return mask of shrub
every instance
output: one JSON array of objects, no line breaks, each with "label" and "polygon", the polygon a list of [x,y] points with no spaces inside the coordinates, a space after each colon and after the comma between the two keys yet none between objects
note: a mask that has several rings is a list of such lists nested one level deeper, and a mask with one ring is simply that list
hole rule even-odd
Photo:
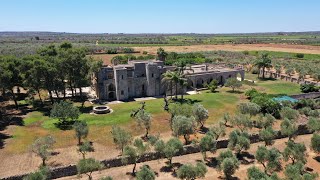
[{"label": "shrub", "polygon": [[302,53],[297,53],[295,56],[298,58],[304,58],[304,54]]},{"label": "shrub", "polygon": [[320,89],[313,84],[301,84],[300,87],[301,92],[305,93],[314,92],[318,92],[319,90]]}]

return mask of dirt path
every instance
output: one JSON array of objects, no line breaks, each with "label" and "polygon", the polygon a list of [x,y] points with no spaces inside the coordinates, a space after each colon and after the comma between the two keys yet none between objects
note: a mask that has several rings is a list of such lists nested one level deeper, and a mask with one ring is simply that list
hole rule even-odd
[{"label": "dirt path", "polygon": [[[297,53],[316,54],[320,54],[320,46],[297,45],[281,44],[234,44],[236,45],[230,44],[227,44],[223,45],[202,45],[180,46],[167,46],[161,47],[167,51],[184,52],[205,51],[225,50],[228,51],[242,51],[246,50],[251,51],[273,51],[288,52]],[[153,46],[151,47],[134,47],[135,50],[142,51],[147,51],[150,53],[156,53],[156,50],[160,47]]]},{"label": "dirt path", "polygon": [[[108,169],[100,172],[94,172],[93,175],[94,179],[98,179],[102,177],[108,176],[112,176],[114,180],[134,179],[127,173],[131,172],[133,166],[131,165],[126,166]],[[166,172],[163,168],[165,165],[166,159],[151,161],[144,163],[140,163],[136,166],[138,170],[143,164],[149,165],[157,174],[157,179],[162,180],[177,179],[172,172]],[[310,144],[310,139],[312,135],[301,135],[295,141],[300,143],[304,142],[308,150],[307,162],[306,167],[312,168],[314,172],[320,173],[320,169],[319,162],[313,159],[316,155],[315,153],[311,152],[309,148]],[[178,165],[189,163],[194,164],[199,160],[202,160],[202,156],[199,152],[195,154],[191,154],[183,156],[173,158],[173,163],[176,163]],[[253,165],[263,168],[253,159],[246,158],[248,164],[241,164],[240,169],[236,171],[235,177],[237,177],[241,180],[246,178],[246,173],[247,169]],[[219,179],[219,177],[223,177],[223,174],[212,167],[208,167],[208,172],[204,179],[212,180],[213,179]],[[273,146],[277,148],[281,151],[285,148],[285,144],[287,141],[286,137],[285,139],[277,140]],[[250,154],[254,155],[256,151],[258,146],[264,143],[255,143],[257,144],[252,144],[250,150],[248,151]],[[224,149],[220,149],[213,155],[208,152],[209,158],[215,157]],[[68,177],[60,178],[62,180],[69,180],[77,178],[77,176]],[[86,175],[79,179],[87,179]],[[280,176],[283,176],[283,173],[279,173]],[[283,166],[287,163],[283,162]]]}]

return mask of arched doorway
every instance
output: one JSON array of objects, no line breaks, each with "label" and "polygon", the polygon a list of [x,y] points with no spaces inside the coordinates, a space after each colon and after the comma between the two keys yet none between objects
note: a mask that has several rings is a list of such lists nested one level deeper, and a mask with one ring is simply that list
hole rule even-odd
[{"label": "arched doorway", "polygon": [[205,81],[201,78],[199,78],[198,80],[197,78],[196,87],[199,88],[203,88],[203,85]]},{"label": "arched doorway", "polygon": [[218,80],[219,84],[224,84],[224,81],[223,76],[220,76]]},{"label": "arched doorway", "polygon": [[113,91],[114,92],[109,92],[108,97],[109,100],[114,100],[115,98],[115,92]]}]

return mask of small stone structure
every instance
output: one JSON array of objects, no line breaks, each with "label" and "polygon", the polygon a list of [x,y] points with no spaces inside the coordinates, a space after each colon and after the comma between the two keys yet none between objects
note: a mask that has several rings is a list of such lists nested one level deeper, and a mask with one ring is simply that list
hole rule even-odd
[{"label": "small stone structure", "polygon": [[95,106],[97,107],[93,107],[93,112],[96,114],[105,114],[110,113],[110,108],[107,106]]},{"label": "small stone structure", "polygon": [[[166,71],[173,71],[178,67],[172,66],[166,66],[163,61],[155,60],[133,60],[135,61],[130,61],[126,64],[113,66],[105,66],[95,75],[95,86],[97,97],[102,100],[113,101],[117,100],[122,101],[140,97],[170,95],[171,92],[166,84],[162,81],[163,75]],[[209,83],[214,79],[218,81],[220,85],[224,84],[228,78],[236,78],[239,73],[243,81],[245,73],[242,68],[234,68],[234,69],[223,67],[219,67],[208,64],[202,64],[200,65],[194,65],[183,72],[188,80],[187,88],[178,87],[179,94],[184,93],[188,89],[202,88],[205,83]]]}]

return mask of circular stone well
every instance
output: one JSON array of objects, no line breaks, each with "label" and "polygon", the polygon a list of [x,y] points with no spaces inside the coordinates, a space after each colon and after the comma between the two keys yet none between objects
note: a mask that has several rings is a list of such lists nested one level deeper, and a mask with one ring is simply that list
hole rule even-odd
[{"label": "circular stone well", "polygon": [[107,106],[95,106],[97,107],[93,107],[93,112],[96,114],[105,114],[110,113],[110,108]]}]

